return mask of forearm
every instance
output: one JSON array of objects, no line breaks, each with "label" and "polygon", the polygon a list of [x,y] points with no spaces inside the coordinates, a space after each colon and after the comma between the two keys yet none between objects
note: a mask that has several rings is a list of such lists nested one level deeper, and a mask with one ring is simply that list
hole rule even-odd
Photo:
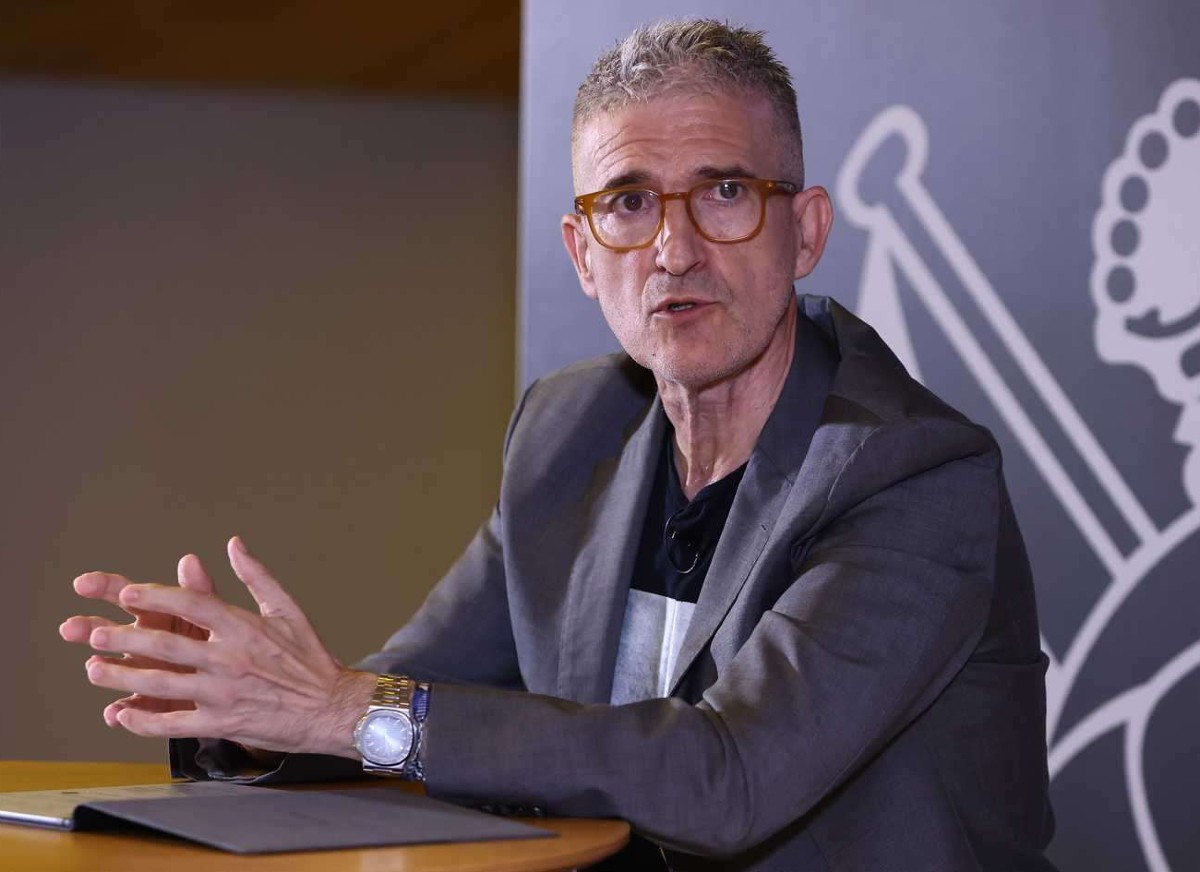
[{"label": "forearm", "polygon": [[468,804],[492,803],[542,807],[554,815],[623,818],[657,842],[697,853],[730,855],[746,845],[754,813],[734,742],[716,712],[675,699],[660,699],[625,706],[583,705],[551,697],[474,687],[437,686],[432,695],[423,756],[429,795]]}]

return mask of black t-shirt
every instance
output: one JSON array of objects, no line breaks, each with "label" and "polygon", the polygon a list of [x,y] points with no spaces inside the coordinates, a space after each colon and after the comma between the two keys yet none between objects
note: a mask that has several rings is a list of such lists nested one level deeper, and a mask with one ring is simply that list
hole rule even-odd
[{"label": "black t-shirt", "polygon": [[615,672],[612,702],[621,703],[665,695],[678,650],[700,593],[746,465],[704,488],[689,502],[684,495],[675,465],[673,431],[668,427],[656,469],[632,577]]}]

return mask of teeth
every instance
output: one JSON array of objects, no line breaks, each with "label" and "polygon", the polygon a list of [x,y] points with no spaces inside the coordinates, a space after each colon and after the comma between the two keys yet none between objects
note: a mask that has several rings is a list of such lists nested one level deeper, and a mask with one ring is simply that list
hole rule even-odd
[{"label": "teeth", "polygon": [[695,304],[687,303],[676,303],[668,305],[669,310],[674,312],[681,311],[692,308]]}]

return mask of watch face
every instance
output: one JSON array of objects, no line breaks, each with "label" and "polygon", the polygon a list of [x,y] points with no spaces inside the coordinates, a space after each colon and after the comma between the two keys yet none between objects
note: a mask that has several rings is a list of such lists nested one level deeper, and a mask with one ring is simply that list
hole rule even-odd
[{"label": "watch face", "polygon": [[413,742],[413,727],[409,719],[403,712],[382,710],[369,713],[364,719],[359,731],[358,742],[358,749],[364,758],[370,763],[381,766],[395,766],[405,761],[409,756]]}]

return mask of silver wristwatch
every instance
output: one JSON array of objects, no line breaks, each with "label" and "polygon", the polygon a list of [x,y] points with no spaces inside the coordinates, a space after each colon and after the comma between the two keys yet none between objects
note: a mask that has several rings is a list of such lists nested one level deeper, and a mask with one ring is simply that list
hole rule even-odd
[{"label": "silver wristwatch", "polygon": [[423,720],[427,709],[429,685],[404,676],[382,674],[377,677],[375,690],[367,710],[354,729],[354,743],[363,760],[364,772],[395,775],[422,781],[424,777],[419,758]]}]

